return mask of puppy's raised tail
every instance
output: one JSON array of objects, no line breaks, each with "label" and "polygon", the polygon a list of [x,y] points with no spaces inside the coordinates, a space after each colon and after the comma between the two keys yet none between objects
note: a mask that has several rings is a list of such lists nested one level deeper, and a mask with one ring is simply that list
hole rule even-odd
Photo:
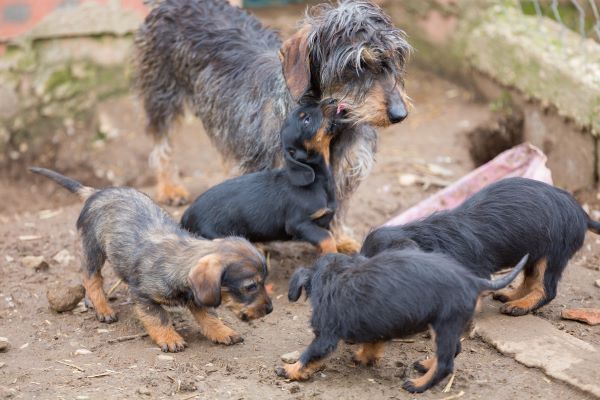
[{"label": "puppy's raised tail", "polygon": [[505,287],[515,279],[518,274],[522,271],[528,260],[530,254],[526,254],[513,269],[510,273],[503,277],[495,280],[480,279],[481,285],[481,291],[493,290],[492,291],[501,289]]},{"label": "puppy's raised tail", "polygon": [[30,167],[29,171],[46,177],[56,182],[71,192],[77,194],[82,200],[86,199],[96,192],[96,189],[89,187],[83,185],[79,182],[49,169],[36,167]]}]

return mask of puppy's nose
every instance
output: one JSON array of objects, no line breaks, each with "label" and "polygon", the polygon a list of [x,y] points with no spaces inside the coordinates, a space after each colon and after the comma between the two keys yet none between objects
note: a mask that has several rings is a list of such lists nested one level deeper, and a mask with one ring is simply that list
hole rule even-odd
[{"label": "puppy's nose", "polygon": [[266,314],[270,314],[273,310],[273,306],[271,302],[269,302],[266,306]]},{"label": "puppy's nose", "polygon": [[405,104],[401,100],[393,102],[389,105],[388,110],[388,115],[389,119],[392,124],[398,123],[402,121],[407,117],[408,113]]}]

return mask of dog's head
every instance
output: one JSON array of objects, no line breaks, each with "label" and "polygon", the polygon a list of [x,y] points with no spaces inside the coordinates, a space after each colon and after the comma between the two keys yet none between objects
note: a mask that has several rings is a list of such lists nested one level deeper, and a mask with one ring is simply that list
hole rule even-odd
[{"label": "dog's head", "polygon": [[323,4],[315,6],[309,10],[301,28],[290,38],[283,43],[280,53],[284,76],[291,95],[297,101],[307,98],[334,98],[339,102],[338,111],[344,111],[348,117],[356,123],[366,123],[381,127],[400,122],[407,116],[408,98],[405,93],[403,79],[410,48],[403,31],[394,27],[390,19],[381,8],[367,0],[339,0],[338,5]]},{"label": "dog's head", "polygon": [[297,108],[288,114],[281,131],[281,138],[286,168],[291,182],[294,186],[307,186],[315,181],[315,172],[314,167],[318,165],[323,161],[328,165],[330,156],[330,143],[339,128],[338,121],[337,105],[333,99],[327,99],[318,103],[314,102]]},{"label": "dog's head", "polygon": [[273,308],[270,298],[265,288],[265,281],[268,273],[265,258],[251,243],[244,239],[239,238],[215,239],[217,251],[201,258],[198,263],[189,272],[188,281],[193,293],[194,301],[198,306],[207,307],[216,307],[223,303],[237,315],[241,320],[246,321],[258,318],[270,313]]},{"label": "dog's head", "polygon": [[383,227],[371,231],[366,237],[359,253],[366,257],[372,257],[386,250],[418,249],[419,247],[417,243],[410,237],[409,233],[403,230],[402,227]]}]

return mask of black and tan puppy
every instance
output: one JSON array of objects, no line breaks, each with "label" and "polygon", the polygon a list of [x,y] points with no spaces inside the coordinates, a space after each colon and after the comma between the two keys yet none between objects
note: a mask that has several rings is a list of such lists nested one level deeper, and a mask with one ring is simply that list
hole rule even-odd
[{"label": "black and tan puppy", "polygon": [[582,247],[587,229],[600,234],[600,223],[592,221],[570,193],[541,182],[524,178],[508,178],[487,186],[454,209],[435,213],[427,218],[401,226],[379,228],[370,233],[365,240],[360,252],[368,258],[384,250],[404,248],[410,242],[416,243],[420,249],[448,254],[477,275],[483,277],[488,277],[493,273],[516,262],[523,253],[531,254],[525,269],[525,279],[517,289],[500,291],[494,295],[495,299],[506,302],[501,308],[502,313],[516,316],[523,315],[548,303],[556,296],[557,286],[563,271],[571,257]]},{"label": "black and tan puppy", "polygon": [[509,275],[494,281],[477,277],[448,256],[436,253],[428,253],[415,249],[383,252],[369,259],[361,255],[352,257],[341,254],[329,254],[322,257],[316,262],[314,269],[300,268],[291,277],[288,296],[291,301],[296,301],[304,288],[313,308],[311,323],[315,337],[296,363],[275,370],[278,375],[295,380],[306,380],[321,364],[324,358],[334,350],[340,340],[353,343],[362,343],[355,357],[357,361],[367,364],[374,363],[381,357],[385,341],[418,333],[430,327],[436,348],[436,357],[415,364],[417,368],[425,373],[422,377],[406,381],[402,387],[411,392],[422,392],[433,386],[453,371],[454,358],[460,351],[460,337],[472,318],[478,297],[482,291],[501,289],[512,281],[526,263],[526,255]]},{"label": "black and tan puppy", "polygon": [[337,107],[334,101],[326,100],[318,104],[313,104],[300,107],[290,113],[286,119],[281,132],[281,138],[285,162],[285,168],[257,172],[230,179],[208,190],[197,198],[183,215],[181,225],[186,229],[208,239],[230,236],[242,236],[254,242],[265,242],[277,240],[303,240],[319,247],[322,252],[336,252],[338,246],[328,228],[336,210],[335,186],[329,163],[329,151],[330,143],[339,127],[336,119]]},{"label": "black and tan puppy", "polygon": [[125,187],[96,190],[57,173],[43,168],[31,168],[32,172],[48,177],[86,201],[76,224],[81,238],[83,279],[87,297],[93,305],[100,321],[108,323],[117,321],[117,315],[109,305],[104,291],[101,269],[106,261],[112,264],[118,276],[128,284],[137,314],[152,339],[165,351],[177,352],[183,350],[185,342],[172,326],[171,318],[162,305],[188,307],[199,325],[203,335],[215,342],[229,345],[242,341],[240,335],[222,323],[211,309],[225,303],[244,321],[264,316],[272,311],[272,304],[264,287],[267,271],[265,259],[252,244],[241,237],[210,241],[194,237],[179,227],[167,213],[144,194],[132,188]]}]

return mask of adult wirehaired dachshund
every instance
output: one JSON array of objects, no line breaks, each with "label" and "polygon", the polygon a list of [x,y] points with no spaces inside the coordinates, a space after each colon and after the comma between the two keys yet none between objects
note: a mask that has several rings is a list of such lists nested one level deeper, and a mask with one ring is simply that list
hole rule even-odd
[{"label": "adult wirehaired dachshund", "polygon": [[361,255],[349,256],[337,253],[326,255],[317,260],[314,269],[300,268],[295,271],[290,281],[288,296],[290,301],[297,301],[303,288],[311,302],[312,309],[311,324],[315,337],[297,362],[276,369],[277,375],[294,380],[305,380],[322,365],[324,358],[334,351],[340,340],[361,344],[355,355],[355,361],[367,365],[375,363],[381,358],[386,341],[411,335],[425,330],[430,326],[436,353],[434,357],[416,363],[415,367],[425,375],[405,381],[402,387],[411,392],[423,392],[436,384],[453,371],[454,359],[461,351],[460,338],[473,316],[478,298],[483,291],[500,289],[510,283],[522,269],[528,257],[523,257],[513,271],[503,278],[492,281],[478,277],[446,255],[438,253],[427,253],[414,248],[381,253],[369,259]]},{"label": "adult wirehaired dachshund", "polygon": [[101,270],[106,260],[112,265],[118,275],[128,286],[135,303],[135,311],[150,336],[164,352],[176,352],[184,350],[185,340],[173,329],[171,318],[162,305],[188,307],[198,324],[203,335],[214,342],[228,345],[242,342],[241,336],[225,325],[211,310],[223,303],[244,321],[264,316],[272,311],[272,304],[264,286],[268,271],[264,257],[253,245],[243,238],[230,238],[211,241],[197,238],[180,228],[167,213],[144,194],[128,187],[116,187],[97,190],[50,170],[42,168],[30,168],[32,172],[48,177],[86,201],[77,221],[77,227],[81,240],[83,280],[87,298],[91,301],[99,321],[109,323],[117,321],[117,314],[109,305],[104,291]]},{"label": "adult wirehaired dachshund", "polygon": [[370,257],[389,249],[399,249],[414,243],[424,251],[442,252],[451,256],[478,276],[487,277],[505,267],[514,264],[525,252],[531,255],[526,266],[522,284],[514,290],[506,289],[495,294],[494,298],[506,303],[500,308],[503,313],[515,316],[523,315],[546,304],[555,298],[559,280],[568,262],[582,246],[587,229],[600,235],[600,223],[592,220],[570,193],[539,181],[516,177],[504,179],[488,186],[472,196],[459,206],[451,210],[437,212],[426,218],[402,226],[384,227],[374,230],[366,237],[361,250],[362,255]]},{"label": "adult wirehaired dachshund", "polygon": [[231,179],[211,188],[197,198],[182,216],[181,225],[191,232],[209,239],[230,236],[241,236],[253,242],[265,242],[277,240],[303,240],[319,247],[322,252],[337,252],[337,245],[329,229],[336,207],[334,184],[329,163],[329,144],[339,128],[336,121],[337,107],[334,101],[324,100],[319,104],[302,106],[291,112],[285,120],[281,133],[285,164],[284,168],[254,172]]},{"label": "adult wirehaired dachshund", "polygon": [[[178,205],[188,201],[189,195],[177,179],[177,166],[172,162],[169,135],[176,119],[182,115],[186,104],[202,120],[204,128],[216,147],[225,158],[235,161],[243,173],[273,168],[282,164],[279,140],[279,131],[287,114],[307,99],[334,98],[354,124],[331,143],[331,163],[336,184],[336,193],[342,212],[348,199],[372,167],[377,138],[375,127],[383,127],[402,121],[407,115],[407,98],[404,92],[403,78],[410,47],[402,31],[394,27],[390,19],[378,6],[367,0],[340,0],[337,5],[323,4],[311,8],[295,34],[283,43],[274,31],[264,28],[257,18],[223,0],[164,0],[150,12],[137,34],[135,45],[135,84],[143,102],[148,122],[147,130],[156,140],[150,160],[157,173],[157,197],[160,202]],[[341,223],[334,223],[337,235],[341,237]]]}]

